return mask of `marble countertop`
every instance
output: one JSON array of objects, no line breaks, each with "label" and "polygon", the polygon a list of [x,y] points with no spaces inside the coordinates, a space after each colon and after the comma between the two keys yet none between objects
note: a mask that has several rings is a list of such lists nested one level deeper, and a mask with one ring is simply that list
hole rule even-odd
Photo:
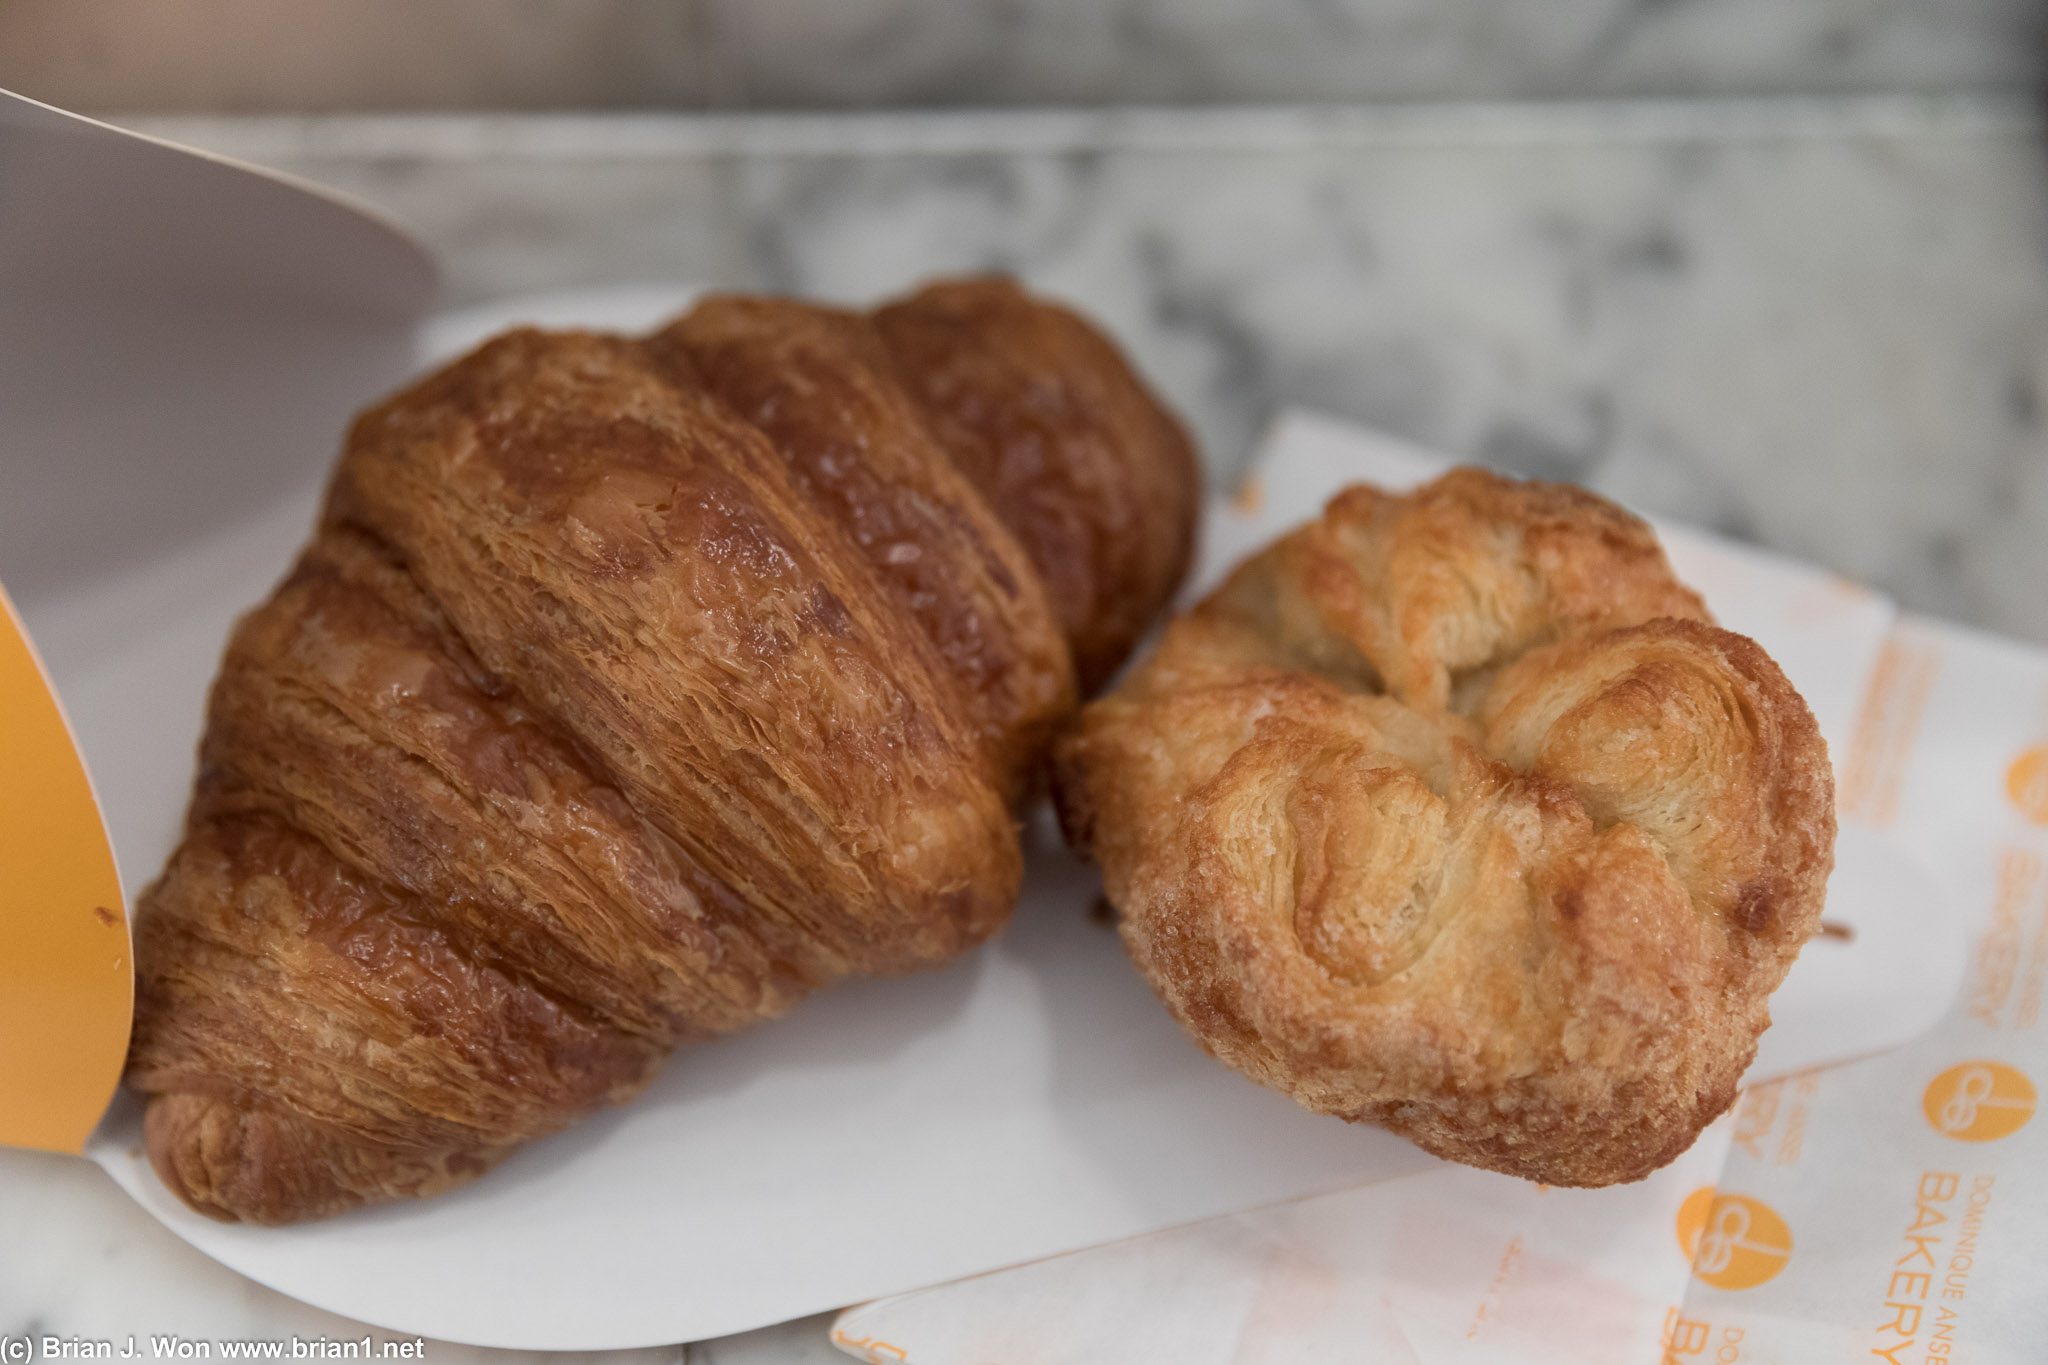
[{"label": "marble countertop", "polygon": [[258,111],[452,108],[790,108],[1430,99],[2033,88],[2042,69],[2042,8],[2030,0],[1556,0],[1538,6],[1506,0],[1087,0],[585,0],[548,6],[476,0],[430,7],[351,0],[297,0],[287,15],[264,0],[12,0],[0,8],[0,83],[67,106]]},{"label": "marble countertop", "polygon": [[[1882,587],[1913,608],[2041,642],[2048,635],[2048,197],[2042,122],[2030,106],[1993,97],[1820,99],[914,115],[234,118],[128,119],[134,126],[329,183],[385,207],[420,233],[444,259],[451,305],[544,288],[662,279],[859,301],[943,271],[1002,268],[1101,318],[1191,421],[1215,478],[1230,481],[1266,420],[1289,404],[1320,408],[1520,473],[1579,480],[1641,507],[1780,549]],[[124,1337],[360,1336],[362,1329],[254,1286],[182,1246],[83,1162],[0,1150],[0,1229],[33,1231],[0,1239],[0,1334]],[[837,1360],[817,1320],[740,1339],[625,1356],[724,1364]],[[430,1347],[441,1362],[518,1354]]]},{"label": "marble countertop", "polygon": [[1582,481],[1631,503],[1787,551],[1891,591],[1912,608],[2048,642],[2048,427],[2048,145],[2033,105],[1984,97],[1864,98],[1100,112],[742,116],[159,118],[137,126],[341,187],[388,209],[422,234],[447,264],[450,303],[560,286],[657,279],[865,300],[938,272],[1001,268],[1070,299],[1106,322],[1192,421],[1213,473],[1227,480],[1271,415],[1288,404],[1320,408],[1511,470]]}]

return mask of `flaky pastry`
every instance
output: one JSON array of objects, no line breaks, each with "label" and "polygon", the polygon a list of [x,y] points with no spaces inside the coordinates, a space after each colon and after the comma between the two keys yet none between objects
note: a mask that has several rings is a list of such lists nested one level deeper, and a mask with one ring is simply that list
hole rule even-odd
[{"label": "flaky pastry", "polygon": [[127,1082],[148,1098],[145,1137],[156,1171],[188,1205],[217,1217],[275,1224],[452,1187],[529,1141],[641,1090],[674,1046],[769,1018],[832,979],[933,966],[986,938],[1012,910],[1021,869],[1014,814],[1082,687],[1114,669],[1180,578],[1200,486],[1187,439],[1103,338],[1078,318],[998,280],[945,283],[865,316],[770,299],[712,298],[652,338],[516,330],[364,413],[352,428],[314,539],[273,596],[238,623],[214,686],[184,840],[138,905],[138,1012]]},{"label": "flaky pastry", "polygon": [[1712,625],[1700,598],[1677,581],[1646,524],[1588,492],[1459,469],[1403,498],[1356,486],[1333,499],[1322,518],[1247,561],[1213,595],[1169,626],[1159,647],[1116,692],[1092,704],[1058,754],[1056,791],[1070,839],[1099,860],[1129,953],[1177,1018],[1217,1058],[1314,1110],[1392,1129],[1439,1156],[1552,1184],[1593,1186],[1637,1179],[1674,1158],[1726,1107],[1768,1021],[1767,1001],[1818,924],[1836,828],[1827,749],[1805,704],[1758,644]]}]

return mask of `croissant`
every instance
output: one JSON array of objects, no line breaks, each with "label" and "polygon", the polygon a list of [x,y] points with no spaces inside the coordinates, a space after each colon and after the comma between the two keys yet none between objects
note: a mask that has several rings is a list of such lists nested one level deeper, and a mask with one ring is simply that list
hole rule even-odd
[{"label": "croissant", "polygon": [[1754,641],[1713,626],[1700,599],[1675,579],[1649,527],[1591,493],[1460,469],[1404,498],[1354,486],[1330,502],[1322,518],[1252,558],[1167,632],[1119,691],[1089,705],[1056,756],[1056,796],[1070,841],[1099,860],[1129,953],[1177,1019],[1216,1058],[1316,1111],[1388,1128],[1442,1157],[1554,1185],[1596,1186],[1640,1178],[1675,1157],[1727,1106],[1768,1022],[1768,1000],[1817,924],[1834,850],[1833,784],[1825,745],[1804,702]]},{"label": "croissant", "polygon": [[195,1210],[224,1219],[276,1224],[451,1188],[528,1142],[640,1091],[675,1046],[768,1019],[834,978],[931,967],[988,937],[1013,908],[1021,870],[1014,808],[1040,788],[1046,748],[1084,690],[1114,670],[1185,570],[1200,488],[1190,443],[1107,341],[1078,318],[998,280],[943,283],[866,316],[759,298],[712,298],[651,338],[515,330],[365,412],[352,426],[313,539],[272,597],[237,624],[214,686],[183,841],[138,905],[138,998],[127,1083],[146,1097],[146,1149],[163,1182]]}]

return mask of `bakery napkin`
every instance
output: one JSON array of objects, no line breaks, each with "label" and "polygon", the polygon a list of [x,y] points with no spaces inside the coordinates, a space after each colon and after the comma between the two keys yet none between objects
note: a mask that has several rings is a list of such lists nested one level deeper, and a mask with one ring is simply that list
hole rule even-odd
[{"label": "bakery napkin", "polygon": [[1965,985],[1934,1030],[1889,1054],[1750,1089],[1740,1103],[1713,1216],[1714,1256],[1702,1256],[1684,1302],[1665,1335],[1663,1361],[1803,1365],[1818,1361],[2031,1362],[2048,1359],[2048,1121],[2036,1120],[2037,1086],[2048,1077],[2048,1028],[2042,1017],[2048,970],[2048,651],[1909,616],[1888,637],[1841,770],[1843,817],[1884,829],[1934,871],[1972,932]]},{"label": "bakery napkin", "polygon": [[[1960,1350],[1957,1325],[1934,1347],[1954,1246],[1911,1241],[1974,1219],[1961,1273],[1977,1308],[1977,1359],[2028,1358],[1984,1353],[2000,1323],[2024,1331],[2028,1252],[2048,1249],[2048,1194],[2005,1217],[2000,1251],[1984,1252],[1990,1193],[2018,1207],[2025,1182],[2011,1167],[2035,1092],[2025,1073],[2048,1068],[2048,1034],[2032,1059],[2010,1045],[2037,1026],[2048,946],[2048,655],[1899,616],[1887,599],[1816,569],[1675,525],[1657,526],[1674,565],[1728,626],[1761,640],[1807,697],[1835,754],[1844,832],[1827,917],[1835,932],[1814,942],[1773,1004],[1775,1017],[1742,1101],[1676,1162],[1639,1184],[1592,1191],[1553,1189],[1454,1165],[1129,1240],[855,1308],[838,1318],[832,1340],[857,1358],[923,1365],[1064,1365],[1068,1361],[1309,1363],[1360,1355],[1389,1362],[1604,1363],[1863,1360],[1872,1346],[1917,1363]],[[1192,597],[1250,550],[1313,515],[1333,490],[1355,480],[1409,487],[1447,466],[1441,457],[1330,419],[1294,414],[1277,423],[1232,504],[1213,518]]]}]

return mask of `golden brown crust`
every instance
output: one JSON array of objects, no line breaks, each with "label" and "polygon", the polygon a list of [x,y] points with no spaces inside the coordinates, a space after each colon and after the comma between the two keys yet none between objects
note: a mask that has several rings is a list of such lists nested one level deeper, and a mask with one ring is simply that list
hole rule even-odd
[{"label": "golden brown crust", "polygon": [[1178,1019],[1217,1057],[1316,1110],[1391,1128],[1441,1156],[1558,1185],[1600,1185],[1639,1178],[1673,1158],[1726,1106],[1768,1020],[1767,1001],[1818,922],[1835,829],[1827,750],[1803,701],[1754,642],[1711,626],[1697,597],[1674,580],[1647,526],[1589,494],[1461,469],[1403,499],[1356,487],[1333,500],[1323,518],[1242,565],[1222,588],[1177,622],[1120,691],[1091,705],[1059,753],[1057,793],[1071,837],[1098,857],[1131,954]]},{"label": "golden brown crust", "polygon": [[869,319],[786,300],[718,297],[705,301],[653,339],[651,345],[770,438],[809,501],[847,531],[884,586],[935,643],[965,706],[977,712],[999,770],[1023,776],[1074,706],[1073,665],[1061,629],[1030,560],[993,510],[939,448],[914,403],[894,379],[887,351]]},{"label": "golden brown crust", "polygon": [[899,376],[953,462],[1001,514],[1037,568],[1068,636],[1083,694],[1093,693],[1115,673],[1185,573],[1193,551],[1202,484],[1192,445],[1174,416],[1152,399],[1111,342],[1069,311],[1034,300],[1006,280],[975,279],[942,282],[876,312],[873,318]]},{"label": "golden brown crust", "polygon": [[[279,1223],[444,1188],[482,1172],[515,1146],[638,1093],[674,1046],[771,1017],[834,978],[930,967],[985,939],[1009,914],[1022,868],[1013,811],[1076,696],[1065,625],[1005,514],[951,464],[868,319],[775,301],[715,299],[648,341],[581,333],[510,332],[363,414],[352,429],[315,538],[272,597],[238,623],[214,687],[185,840],[138,907],[138,1017],[127,1079],[151,1100],[144,1130],[157,1171],[190,1205],[216,1217]],[[1071,435],[1133,488],[1157,483],[1158,447],[1123,442],[1120,410]],[[1173,585],[1088,582],[1088,601],[1149,616]],[[1056,389],[1100,357],[1071,347],[1011,362],[1049,368]],[[1164,538],[1184,542],[1180,492],[1159,510]],[[1006,285],[1000,293],[1006,326],[1040,306]],[[1152,404],[1121,371],[1120,403]]]}]

